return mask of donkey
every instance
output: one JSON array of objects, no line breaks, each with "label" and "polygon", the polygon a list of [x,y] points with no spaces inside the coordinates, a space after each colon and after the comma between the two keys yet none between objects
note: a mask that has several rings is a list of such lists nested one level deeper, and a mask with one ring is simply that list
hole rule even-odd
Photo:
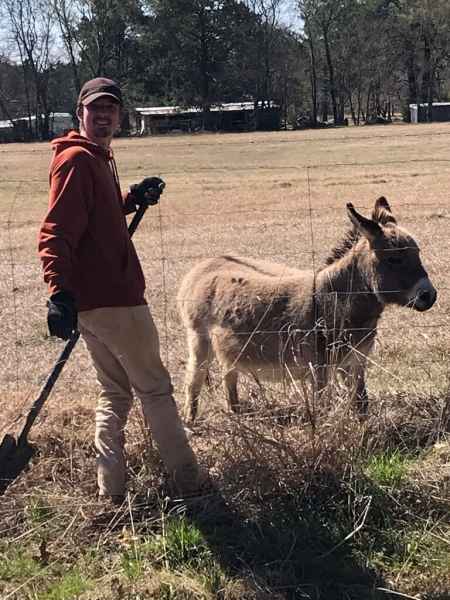
[{"label": "donkey", "polygon": [[334,248],[324,266],[316,272],[298,270],[282,264],[232,256],[225,256],[205,260],[196,265],[183,279],[178,296],[178,305],[182,321],[186,328],[189,354],[186,377],[186,416],[189,421],[194,422],[198,409],[198,397],[207,374],[208,364],[214,354],[221,365],[226,398],[230,411],[239,412],[237,385],[239,372],[252,376],[256,381],[265,380],[280,381],[288,375],[292,380],[312,376],[313,382],[319,392],[327,385],[331,368],[337,369],[354,384],[357,407],[363,416],[368,406],[365,378],[366,360],[374,345],[378,322],[386,305],[394,304],[422,311],[430,309],[436,300],[437,294],[421,262],[418,245],[410,234],[398,224],[386,199],[381,197],[376,201],[371,220],[358,213],[351,203],[347,203],[347,212],[353,226],[339,245]]}]

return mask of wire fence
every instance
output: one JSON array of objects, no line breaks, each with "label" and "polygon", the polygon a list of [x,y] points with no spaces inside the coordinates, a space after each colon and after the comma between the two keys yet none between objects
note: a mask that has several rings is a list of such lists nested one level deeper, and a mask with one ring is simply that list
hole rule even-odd
[{"label": "wire fence", "polygon": [[[419,159],[360,161],[346,160],[304,165],[286,164],[277,166],[276,171],[295,173],[295,188],[282,191],[291,194],[288,204],[259,205],[256,197],[249,207],[236,204],[210,207],[206,202],[200,210],[178,204],[174,207],[161,203],[139,232],[136,241],[147,281],[147,297],[161,335],[163,356],[174,380],[177,394],[181,393],[185,369],[185,335],[177,313],[175,298],[182,277],[195,262],[231,252],[241,256],[252,256],[317,271],[324,263],[324,259],[348,228],[345,213],[345,200],[338,204],[329,196],[318,204],[317,197],[331,172],[349,168],[378,170],[417,167],[435,169],[444,185],[450,173],[450,158],[435,157]],[[35,248],[43,206],[35,206],[22,217],[23,196],[31,190],[42,195],[47,193],[46,178],[0,177],[0,191],[5,186],[8,200],[0,209],[0,314],[2,329],[0,378],[4,395],[15,395],[20,417],[45,379],[62,345],[46,336],[45,291]],[[447,265],[450,254],[446,234],[450,208],[444,189],[437,199],[392,201],[393,213],[399,213],[414,237],[421,238],[423,260],[438,291],[438,304],[429,313],[419,314],[403,309],[388,315],[378,324],[379,344],[372,358],[375,372],[378,363],[387,372],[401,374],[407,385],[412,382],[411,374],[415,371],[417,387],[438,389],[447,384],[447,355],[449,341],[450,307],[446,297],[450,288]],[[72,398],[96,393],[93,370],[86,352],[81,345],[60,378],[58,394]],[[209,174],[214,189],[221,186],[213,180],[217,173],[249,173],[249,167],[232,164],[213,165],[170,170],[170,175]],[[355,207],[368,217],[374,205],[365,198]],[[368,291],[349,289],[336,295],[346,295],[349,302]],[[270,171],[270,165],[254,165],[250,172],[253,176]],[[342,142],[374,140],[369,136],[342,136]],[[344,200],[353,184],[337,180],[335,188],[344,188]],[[273,186],[265,190],[265,199],[278,193],[279,187]],[[269,328],[257,331],[269,335],[279,335],[280,330]],[[424,133],[402,135],[407,139],[424,138]],[[238,331],[241,336],[254,335],[255,329]],[[272,301],[283,300],[283,294],[273,293]],[[450,133],[430,133],[444,140]],[[323,136],[314,140],[328,142],[329,138]],[[393,136],[378,135],[377,139],[384,140]],[[18,154],[30,152],[26,149],[14,150]],[[202,194],[202,184],[197,184],[197,193]],[[280,139],[278,143],[285,144],[293,141]],[[372,183],[383,189],[384,182]],[[298,327],[297,334],[308,334]],[[418,185],[416,195],[422,192]]]}]

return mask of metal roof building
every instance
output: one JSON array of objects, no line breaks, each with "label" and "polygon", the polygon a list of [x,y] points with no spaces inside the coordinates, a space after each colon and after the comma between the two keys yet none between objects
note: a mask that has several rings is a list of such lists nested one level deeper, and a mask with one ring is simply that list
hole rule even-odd
[{"label": "metal roof building", "polygon": [[139,107],[135,109],[135,115],[137,130],[141,135],[162,133],[169,131],[183,131],[190,132],[204,129],[212,131],[246,131],[260,129],[279,129],[281,119],[279,106],[272,102],[263,105],[259,103],[255,106],[255,102],[236,102],[219,104],[212,106],[206,111],[196,107],[167,106],[159,107]]},{"label": "metal roof building", "polygon": [[[36,115],[31,115],[30,117],[26,116],[15,118],[11,120],[4,120],[0,121],[0,142],[13,141],[25,141],[31,139],[34,126],[36,119]],[[59,135],[65,131],[74,127],[73,117],[70,113],[58,112],[52,112],[49,116],[49,127],[52,137]]]}]

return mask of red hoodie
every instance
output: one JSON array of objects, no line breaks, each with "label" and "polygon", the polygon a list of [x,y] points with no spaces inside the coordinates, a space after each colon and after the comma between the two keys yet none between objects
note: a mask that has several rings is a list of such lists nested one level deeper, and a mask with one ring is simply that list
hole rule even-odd
[{"label": "red hoodie", "polygon": [[111,151],[90,141],[73,130],[65,137],[53,140],[54,155],[50,167],[49,179],[50,183],[49,208],[39,233],[39,255],[43,263],[44,279],[48,284],[50,295],[63,290],[73,293],[79,311],[104,307],[145,305],[144,295],[145,285],[143,273],[134,247],[128,233],[125,214],[135,209],[130,195],[122,196]]}]

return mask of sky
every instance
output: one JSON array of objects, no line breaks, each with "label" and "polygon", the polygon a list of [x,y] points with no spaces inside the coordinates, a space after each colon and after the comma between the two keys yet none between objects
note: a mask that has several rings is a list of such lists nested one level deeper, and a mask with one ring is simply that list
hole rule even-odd
[{"label": "sky", "polygon": [[280,18],[282,23],[295,31],[301,31],[302,27],[302,21],[299,15],[298,6],[295,0],[286,0],[283,4],[281,9]]}]

